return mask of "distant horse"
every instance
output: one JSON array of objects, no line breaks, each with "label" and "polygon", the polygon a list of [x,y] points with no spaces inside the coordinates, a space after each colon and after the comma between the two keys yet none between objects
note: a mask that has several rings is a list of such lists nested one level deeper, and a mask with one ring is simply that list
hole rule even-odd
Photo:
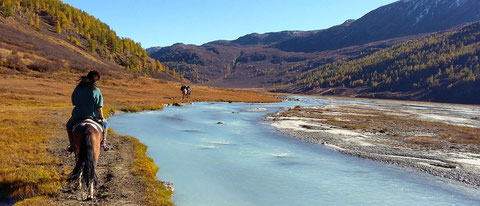
[{"label": "distant horse", "polygon": [[99,125],[91,119],[85,119],[73,128],[73,148],[75,153],[76,163],[75,167],[68,178],[68,182],[71,183],[76,182],[78,191],[82,189],[82,182],[87,188],[87,199],[94,199],[94,187],[98,182],[97,176],[95,171],[97,162],[100,152],[100,147],[103,136],[102,129],[100,125]]},{"label": "distant horse", "polygon": [[190,86],[182,85],[180,89],[181,91],[183,96],[182,99],[189,98],[190,98],[190,97],[192,90]]},{"label": "distant horse", "polygon": [[192,90],[189,84],[187,87],[187,98],[191,98],[190,97]]}]

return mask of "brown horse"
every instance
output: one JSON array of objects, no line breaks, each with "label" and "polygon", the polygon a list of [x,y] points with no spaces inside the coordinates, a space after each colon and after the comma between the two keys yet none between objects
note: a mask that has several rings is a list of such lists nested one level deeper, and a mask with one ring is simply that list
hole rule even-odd
[{"label": "brown horse", "polygon": [[98,183],[97,176],[95,170],[97,162],[100,152],[100,146],[103,136],[101,127],[92,120],[90,119],[85,119],[73,128],[73,148],[75,153],[76,163],[75,167],[71,173],[68,179],[69,183],[77,182],[77,189],[80,190],[82,189],[82,182],[87,188],[87,199],[94,199],[94,186]]}]

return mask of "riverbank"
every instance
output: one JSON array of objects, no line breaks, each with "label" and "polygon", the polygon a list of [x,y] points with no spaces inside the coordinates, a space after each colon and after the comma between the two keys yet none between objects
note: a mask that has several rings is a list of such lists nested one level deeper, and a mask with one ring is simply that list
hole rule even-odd
[{"label": "riverbank", "polygon": [[[272,122],[272,126],[284,133],[312,143],[323,144],[343,153],[412,169],[461,183],[476,188],[480,188],[480,107],[440,104],[427,104],[423,103],[367,100],[344,100],[336,98],[321,98],[327,103],[322,106],[289,108],[285,111],[271,114],[264,118]],[[328,104],[332,101],[336,104]]]},{"label": "riverbank", "polygon": [[[0,132],[2,136],[0,144],[0,191],[2,198],[1,202],[7,202],[25,200],[25,204],[70,204],[79,205],[79,201],[74,195],[70,195],[68,189],[65,185],[65,179],[73,168],[74,157],[68,155],[65,151],[67,143],[64,127],[72,108],[70,104],[70,95],[80,74],[65,73],[39,74],[32,76],[25,76],[0,74]],[[155,176],[156,167],[146,155],[146,147],[133,138],[112,134],[109,139],[115,150],[101,153],[98,170],[101,183],[97,189],[97,202],[81,202],[81,204],[109,204],[116,205],[130,202],[161,205],[168,201],[168,197],[158,194],[166,191]],[[162,83],[152,79],[141,77],[126,79],[103,78],[99,83],[105,102],[105,110],[112,115],[116,111],[137,111],[161,109],[166,104],[177,102],[200,101],[234,101],[257,102],[274,102],[279,100],[270,95],[254,92],[229,90],[206,87],[194,87],[191,99],[183,101],[179,90],[180,84],[167,82]],[[121,151],[132,151],[121,154]]]}]

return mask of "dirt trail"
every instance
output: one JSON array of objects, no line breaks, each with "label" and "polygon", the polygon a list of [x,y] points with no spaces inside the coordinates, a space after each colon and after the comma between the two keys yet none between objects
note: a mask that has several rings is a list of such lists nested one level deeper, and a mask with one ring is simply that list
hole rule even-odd
[{"label": "dirt trail", "polygon": [[[134,159],[134,144],[126,137],[114,134],[109,134],[108,143],[112,148],[110,151],[102,151],[100,155],[97,167],[97,174],[99,182],[95,189],[95,199],[87,201],[83,200],[86,196],[85,190],[80,193],[72,190],[72,185],[64,185],[61,190],[59,195],[53,198],[54,203],[58,205],[140,205],[143,198],[142,195],[145,187],[138,177],[135,177],[131,169]],[[59,128],[57,133],[50,141],[50,146],[49,150],[53,153],[53,155],[59,158],[59,167],[63,173],[62,175],[65,179],[73,169],[75,158],[73,154],[69,154],[66,150],[68,143],[65,131]],[[63,131],[65,134],[61,133]]]}]

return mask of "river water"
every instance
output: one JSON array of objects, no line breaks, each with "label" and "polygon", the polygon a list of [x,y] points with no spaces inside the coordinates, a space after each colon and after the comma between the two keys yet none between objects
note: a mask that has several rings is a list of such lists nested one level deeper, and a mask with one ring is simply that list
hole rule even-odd
[{"label": "river water", "polygon": [[[307,106],[327,104],[336,104],[352,100],[335,100],[324,98],[299,97],[301,101],[287,101],[269,104],[231,103],[197,103],[184,107],[167,107],[161,111],[124,114],[112,117],[109,124],[117,133],[134,136],[148,146],[150,156],[160,168],[157,178],[174,182],[175,190],[172,200],[178,206],[204,206],[293,205],[402,205],[480,205],[480,192],[447,182],[437,178],[393,166],[349,156],[323,146],[304,142],[276,131],[267,121],[263,121],[262,117],[268,113],[280,111],[285,107],[300,105]],[[263,111],[243,111],[252,108],[267,108]]]}]

